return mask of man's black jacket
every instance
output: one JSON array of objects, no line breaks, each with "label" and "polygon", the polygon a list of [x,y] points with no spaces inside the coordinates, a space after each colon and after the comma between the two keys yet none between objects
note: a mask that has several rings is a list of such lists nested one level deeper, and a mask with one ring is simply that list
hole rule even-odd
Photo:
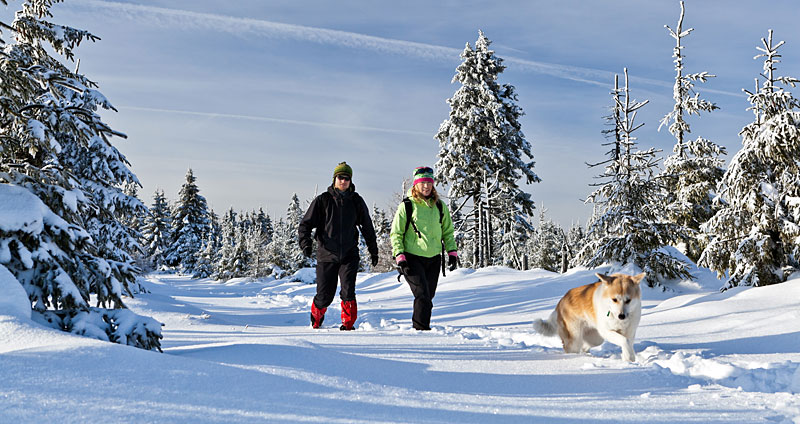
[{"label": "man's black jacket", "polygon": [[317,196],[312,202],[298,227],[299,243],[302,249],[307,249],[312,245],[311,234],[312,230],[316,228],[315,238],[318,242],[317,257],[318,262],[339,262],[353,255],[358,255],[359,232],[356,226],[360,226],[369,251],[371,255],[377,255],[378,251],[375,232],[366,203],[355,191],[355,186],[351,184],[350,188],[345,192],[340,192],[332,185],[323,193]]}]

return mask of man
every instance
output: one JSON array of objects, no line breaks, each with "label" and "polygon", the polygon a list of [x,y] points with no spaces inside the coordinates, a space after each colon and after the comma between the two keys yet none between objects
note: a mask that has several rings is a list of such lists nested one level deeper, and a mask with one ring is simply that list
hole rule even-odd
[{"label": "man", "polygon": [[319,328],[322,324],[327,307],[332,303],[337,285],[337,277],[341,284],[340,292],[342,325],[339,330],[352,330],[357,317],[357,307],[355,295],[355,280],[359,265],[359,231],[356,227],[360,226],[370,254],[371,263],[374,267],[378,261],[378,251],[375,232],[366,203],[355,191],[355,187],[352,181],[352,168],[344,162],[334,168],[332,185],[326,191],[315,198],[301,221],[298,229],[299,243],[305,256],[310,257],[312,253],[311,230],[316,229],[315,238],[317,242],[317,260],[316,275],[317,291],[311,306],[311,323],[313,328]]}]

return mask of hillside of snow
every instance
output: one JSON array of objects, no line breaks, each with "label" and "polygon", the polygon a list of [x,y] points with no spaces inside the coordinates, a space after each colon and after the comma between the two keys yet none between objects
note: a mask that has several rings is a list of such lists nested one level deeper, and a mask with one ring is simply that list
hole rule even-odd
[{"label": "hillside of snow", "polygon": [[19,301],[0,299],[0,416],[7,422],[149,422],[235,423],[276,422],[477,423],[495,422],[592,423],[800,423],[800,278],[771,287],[734,289],[719,293],[720,282],[708,273],[699,273],[698,281],[672,285],[673,291],[644,288],[643,315],[635,344],[637,363],[621,361],[619,348],[606,342],[586,355],[564,354],[558,338],[536,335],[530,322],[548,316],[560,297],[570,288],[595,281],[594,270],[576,269],[562,275],[539,270],[524,272],[495,267],[478,270],[460,269],[439,280],[430,333],[411,329],[411,291],[392,274],[360,274],[357,285],[359,315],[355,332],[340,332],[338,299],[329,309],[322,329],[312,330],[309,324],[309,306],[315,292],[312,270],[304,270],[298,279],[217,282],[170,274],[148,274],[143,284],[150,292],[125,301],[132,310],[164,323],[163,354],[57,332],[40,326],[19,311]]}]

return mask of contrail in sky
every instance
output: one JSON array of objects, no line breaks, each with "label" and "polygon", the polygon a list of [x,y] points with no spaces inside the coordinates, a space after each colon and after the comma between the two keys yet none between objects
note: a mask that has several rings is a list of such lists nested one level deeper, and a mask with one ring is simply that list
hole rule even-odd
[{"label": "contrail in sky", "polygon": [[118,108],[121,109],[160,113],[170,113],[203,117],[210,118],[216,118],[235,119],[264,122],[268,122],[295,125],[304,125],[329,128],[345,129],[363,131],[371,131],[400,134],[431,136],[430,132],[383,128],[319,122],[265,117],[257,116],[234,114],[229,114],[202,112],[180,110],[130,106],[122,106]]},{"label": "contrail in sky", "polygon": [[[82,6],[109,14],[114,14],[122,18],[137,21],[145,21],[152,25],[170,28],[197,29],[228,33],[239,36],[253,36],[277,39],[287,39],[359,49],[370,50],[382,53],[395,54],[442,62],[457,64],[463,49],[373,36],[350,32],[268,21],[175,9],[99,0],[73,0],[70,5]],[[597,86],[610,87],[615,73],[605,70],[527,60],[513,57],[504,57],[505,65],[512,65],[515,71],[530,72]],[[633,76],[630,81],[661,87],[672,87],[673,82],[663,81]],[[703,91],[726,95],[741,97],[742,94],[719,90],[704,89]]]}]

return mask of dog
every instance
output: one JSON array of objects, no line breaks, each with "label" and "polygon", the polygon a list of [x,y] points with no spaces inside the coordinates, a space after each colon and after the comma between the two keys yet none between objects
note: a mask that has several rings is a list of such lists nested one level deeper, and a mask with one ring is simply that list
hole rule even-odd
[{"label": "dog", "polygon": [[634,276],[617,273],[609,276],[597,273],[599,281],[569,290],[559,302],[547,321],[538,318],[533,324],[536,331],[545,336],[560,335],[565,353],[585,353],[592,347],[600,345],[606,340],[622,348],[622,358],[631,362],[636,361],[633,346],[635,335],[641,316],[641,295],[640,282],[645,278],[645,272]]}]

